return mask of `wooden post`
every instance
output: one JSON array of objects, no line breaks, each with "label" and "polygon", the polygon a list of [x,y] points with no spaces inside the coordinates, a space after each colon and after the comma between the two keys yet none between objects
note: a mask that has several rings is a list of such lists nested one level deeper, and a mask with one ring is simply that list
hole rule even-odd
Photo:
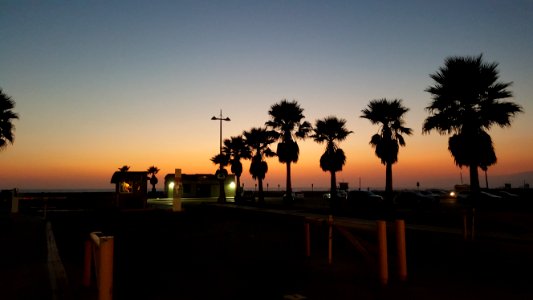
[{"label": "wooden post", "polygon": [[398,261],[398,266],[399,278],[402,282],[407,280],[407,272],[406,251],[405,228],[405,220],[395,220],[396,226],[397,249]]},{"label": "wooden post", "polygon": [[92,244],[91,240],[87,240],[85,243],[84,264],[82,283],[84,287],[89,287],[91,283],[91,275],[92,269],[91,271],[92,265],[91,266],[92,258]]},{"label": "wooden post", "polygon": [[306,253],[306,257],[310,257],[311,256],[310,241],[310,224],[309,222],[305,222],[305,235]]},{"label": "wooden post", "polygon": [[328,219],[329,228],[328,233],[328,264],[331,264],[332,262],[332,248],[333,230],[333,216],[329,214]]},{"label": "wooden post", "polygon": [[113,291],[112,292],[113,284],[113,266],[114,244],[114,240],[112,236],[105,236],[100,238],[100,244],[99,246],[100,256],[98,280],[98,290],[99,300],[111,300]]},{"label": "wooden post", "polygon": [[386,221],[382,220],[378,220],[377,223],[378,245],[378,251],[379,273],[379,280],[382,285],[387,285],[388,281],[388,273],[387,250],[387,242],[386,225]]}]

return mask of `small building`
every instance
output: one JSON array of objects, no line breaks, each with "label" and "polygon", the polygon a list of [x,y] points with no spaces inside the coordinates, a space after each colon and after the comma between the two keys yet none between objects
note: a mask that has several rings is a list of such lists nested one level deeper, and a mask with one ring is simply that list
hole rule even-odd
[{"label": "small building", "polygon": [[147,191],[148,173],[145,171],[128,171],[126,172],[118,171],[113,174],[110,182],[116,185],[116,192],[115,206],[119,208],[145,208],[147,201]]},{"label": "small building", "polygon": [[[181,181],[182,187],[181,196],[188,198],[201,197],[205,198],[210,197],[218,197],[220,192],[220,183],[215,174],[181,174]],[[229,174],[224,181],[225,193],[227,197],[235,197],[235,175]],[[169,174],[165,176],[165,185],[164,183],[165,194],[170,198],[172,198],[174,187],[175,174]]]}]

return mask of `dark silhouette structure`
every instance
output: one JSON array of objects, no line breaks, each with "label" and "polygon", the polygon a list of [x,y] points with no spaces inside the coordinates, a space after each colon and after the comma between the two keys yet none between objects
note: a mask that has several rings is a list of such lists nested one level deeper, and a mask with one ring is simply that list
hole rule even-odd
[{"label": "dark silhouette structure", "polygon": [[19,118],[18,114],[12,111],[15,106],[15,102],[11,98],[11,97],[4,93],[0,87],[0,151],[6,148],[8,144],[13,144],[15,136],[14,135],[14,130],[15,128],[12,121]]},{"label": "dark silhouette structure", "polygon": [[263,185],[263,181],[268,171],[268,165],[264,158],[267,157],[272,157],[276,155],[270,148],[269,146],[276,141],[277,137],[276,133],[265,128],[253,128],[243,133],[246,143],[250,148],[252,152],[250,168],[250,173],[253,179],[258,181],[258,203],[264,203]]},{"label": "dark silhouette structure", "polygon": [[318,143],[326,143],[326,149],[320,159],[320,166],[323,171],[330,172],[331,177],[330,184],[331,205],[333,209],[340,208],[336,185],[336,172],[341,171],[346,161],[346,157],[343,150],[338,147],[338,143],[345,140],[352,131],[347,130],[346,126],[346,120],[337,118],[332,116],[330,116],[321,120],[317,120],[313,129],[314,133],[310,136]]},{"label": "dark silhouette structure", "polygon": [[112,175],[111,182],[116,185],[116,191],[115,206],[119,208],[145,208],[147,201],[147,178],[148,180],[147,172],[143,171],[137,171],[129,172],[117,171]]},{"label": "dark silhouette structure", "polygon": [[231,173],[235,174],[236,178],[236,187],[235,202],[239,202],[241,197],[241,189],[240,178],[242,174],[243,170],[241,159],[251,159],[251,151],[250,147],[246,143],[242,136],[235,136],[224,140],[223,154],[227,156],[230,166]]},{"label": "dark silhouette structure", "polygon": [[402,100],[396,99],[392,100],[382,99],[371,100],[367,108],[363,109],[361,118],[365,118],[375,125],[380,125],[380,129],[378,133],[374,134],[371,139],[370,143],[375,149],[376,156],[380,158],[382,163],[386,166],[386,187],[385,194],[387,202],[392,203],[393,189],[392,165],[398,161],[399,146],[405,146],[406,144],[402,134],[411,135],[413,129],[405,127],[404,115],[409,109],[402,105]]},{"label": "dark silhouette structure", "polygon": [[269,113],[271,119],[264,124],[270,129],[274,130],[277,134],[278,142],[276,153],[280,162],[286,164],[286,202],[289,203],[293,202],[292,196],[291,173],[291,163],[297,163],[299,156],[299,148],[296,139],[305,139],[312,128],[311,124],[306,121],[301,121],[304,119],[303,110],[296,101],[290,101],[284,100],[271,106]]}]

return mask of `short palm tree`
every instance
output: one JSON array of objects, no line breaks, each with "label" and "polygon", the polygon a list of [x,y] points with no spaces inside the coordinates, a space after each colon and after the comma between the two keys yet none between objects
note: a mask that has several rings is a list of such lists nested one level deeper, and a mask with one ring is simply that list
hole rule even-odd
[{"label": "short palm tree", "polygon": [[260,204],[264,203],[263,186],[263,181],[268,171],[268,164],[264,159],[267,157],[272,157],[276,155],[270,148],[270,145],[276,141],[276,133],[265,128],[253,128],[243,133],[245,141],[252,151],[251,162],[249,171],[253,179],[258,181],[258,200]]},{"label": "short palm tree", "polygon": [[380,158],[382,163],[386,166],[386,189],[385,191],[388,203],[391,203],[393,195],[392,165],[398,161],[398,157],[399,147],[407,145],[402,134],[408,135],[412,135],[412,129],[405,127],[404,115],[409,109],[402,105],[402,100],[396,99],[393,100],[381,99],[371,100],[367,107],[362,112],[361,118],[367,118],[372,124],[381,126],[378,133],[374,134],[371,139],[370,143],[375,149],[376,156]]},{"label": "short palm tree", "polygon": [[242,136],[235,136],[228,139],[224,140],[224,144],[223,151],[229,158],[229,163],[231,166],[231,171],[236,177],[236,181],[237,191],[235,195],[235,200],[237,203],[240,199],[240,188],[241,190],[240,182],[240,178],[242,174],[243,168],[241,161],[241,159],[247,159],[251,158],[251,149],[246,143]]},{"label": "short palm tree", "polygon": [[423,125],[423,132],[428,133],[434,130],[441,134],[453,134],[449,139],[449,149],[458,166],[467,166],[470,170],[470,187],[473,195],[477,195],[479,191],[479,184],[478,167],[486,168],[496,162],[496,157],[490,136],[487,132],[494,124],[503,127],[511,126],[511,120],[517,113],[522,112],[522,107],[512,102],[501,100],[512,97],[512,92],[507,89],[512,84],[499,82],[498,63],[485,63],[480,55],[476,57],[450,57],[445,60],[444,65],[436,73],[429,75],[436,83],[425,90],[431,94],[433,100],[426,109],[430,113]]},{"label": "short palm tree", "polygon": [[17,116],[19,115],[12,111],[15,106],[15,102],[11,98],[11,97],[4,93],[0,87],[0,151],[7,147],[8,144],[13,144],[14,140],[14,126],[12,120],[20,118]]},{"label": "short palm tree", "polygon": [[118,168],[120,172],[128,172],[130,168],[130,166],[125,165],[123,166],[119,168]]},{"label": "short palm tree", "polygon": [[291,169],[291,163],[297,163],[299,156],[299,148],[296,139],[305,139],[312,129],[311,123],[304,121],[303,110],[296,101],[291,101],[284,100],[271,106],[269,113],[271,119],[265,123],[269,129],[276,130],[279,142],[276,151],[279,162],[286,164],[286,201],[290,203],[292,200]]},{"label": "short palm tree", "polygon": [[318,143],[326,143],[326,149],[320,159],[320,166],[324,172],[330,172],[331,177],[330,184],[330,193],[332,201],[331,204],[333,208],[338,208],[338,203],[336,185],[336,172],[341,171],[346,161],[346,157],[343,150],[338,147],[338,143],[345,140],[352,131],[347,130],[346,126],[346,120],[337,118],[332,116],[330,116],[321,120],[317,120],[313,129],[314,133],[310,136]]},{"label": "short palm tree", "polygon": [[155,166],[152,166],[148,168],[147,172],[150,177],[150,183],[152,186],[152,193],[154,193],[156,192],[156,188],[155,187],[158,182],[156,175],[156,174],[161,170]]},{"label": "short palm tree", "polygon": [[215,173],[215,174],[217,178],[220,182],[219,187],[219,195],[218,202],[221,203],[225,203],[226,201],[224,184],[223,183],[228,174],[227,170],[225,168],[229,163],[229,158],[224,152],[222,153],[217,154],[210,159],[215,165],[219,165],[220,166]]}]

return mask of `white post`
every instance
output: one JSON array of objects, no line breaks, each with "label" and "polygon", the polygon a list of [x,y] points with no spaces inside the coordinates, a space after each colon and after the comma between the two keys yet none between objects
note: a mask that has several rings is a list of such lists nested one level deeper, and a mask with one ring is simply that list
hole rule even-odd
[{"label": "white post", "polygon": [[174,183],[173,202],[173,211],[182,211],[181,194],[181,185],[182,187],[181,178],[181,169],[175,169],[175,179]]}]

